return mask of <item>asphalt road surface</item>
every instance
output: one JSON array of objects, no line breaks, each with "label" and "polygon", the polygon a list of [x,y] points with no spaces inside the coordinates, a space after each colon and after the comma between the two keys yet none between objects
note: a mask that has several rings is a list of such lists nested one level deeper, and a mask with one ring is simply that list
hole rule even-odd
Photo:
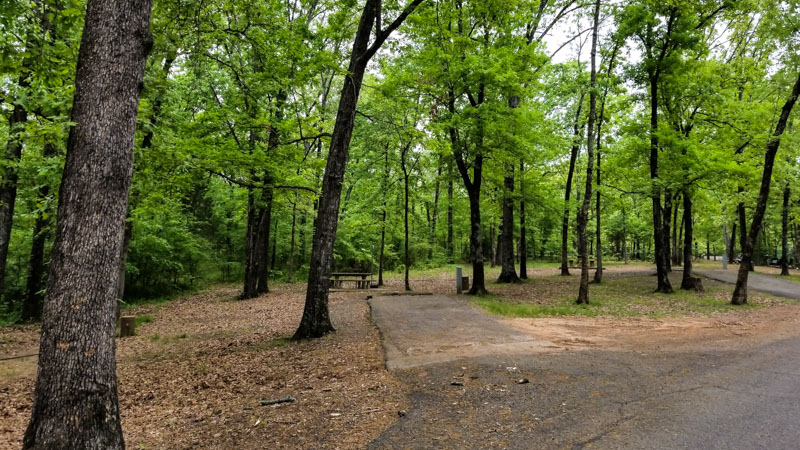
[{"label": "asphalt road surface", "polygon": [[[384,337],[388,365],[412,387],[412,407],[390,428],[370,444],[370,448],[714,448],[725,449],[775,448],[800,449],[800,337],[790,337],[753,346],[711,347],[677,351],[654,347],[620,351],[548,351],[549,342],[531,339],[455,297],[432,296],[426,297],[378,297],[370,301],[375,320]],[[500,351],[506,332],[510,350]],[[481,340],[477,329],[487,329]]]},{"label": "asphalt road surface", "polygon": [[[748,289],[754,290],[781,297],[793,299],[800,299],[800,283],[782,279],[772,276],[751,272],[748,276]],[[694,269],[694,273],[719,281],[735,285],[738,272],[738,266],[733,266],[733,268],[728,270],[714,269]]]}]

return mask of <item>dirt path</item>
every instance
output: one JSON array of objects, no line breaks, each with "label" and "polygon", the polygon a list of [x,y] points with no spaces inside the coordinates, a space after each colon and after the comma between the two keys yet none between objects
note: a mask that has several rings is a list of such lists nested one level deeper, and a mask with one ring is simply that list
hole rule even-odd
[{"label": "dirt path", "polygon": [[[785,298],[794,299],[800,299],[800,284],[774,277],[751,272],[748,277],[748,288],[769,294]],[[695,268],[694,272],[703,276],[719,281],[732,284],[736,284],[737,274],[737,270],[705,269],[696,270]]]}]

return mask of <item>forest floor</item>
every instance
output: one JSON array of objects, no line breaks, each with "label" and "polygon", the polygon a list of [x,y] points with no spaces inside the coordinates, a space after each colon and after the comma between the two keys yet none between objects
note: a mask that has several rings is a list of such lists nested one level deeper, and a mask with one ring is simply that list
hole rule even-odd
[{"label": "forest floor", "polygon": [[[408,408],[406,386],[386,370],[377,330],[372,324],[364,293],[331,293],[331,317],[338,331],[322,339],[304,342],[288,341],[300,321],[305,294],[304,284],[276,284],[269,295],[246,301],[235,301],[239,287],[222,287],[162,304],[137,306],[125,312],[146,319],[137,327],[137,336],[118,340],[118,376],[123,429],[128,448],[168,449],[215,448],[361,448],[397,418],[398,411]],[[36,369],[36,357],[0,362],[0,449],[18,448],[29,416]],[[37,353],[38,326],[0,328],[0,357]],[[290,397],[295,402],[261,407],[259,401]]]},{"label": "forest floor", "polygon": [[[404,410],[412,414],[420,374],[386,371],[380,334],[371,319],[364,292],[331,293],[331,317],[338,331],[318,341],[289,342],[302,311],[305,284],[273,284],[273,292],[255,300],[235,301],[239,286],[225,286],[165,303],[140,305],[125,311],[140,318],[136,336],[118,340],[118,375],[123,428],[129,448],[363,448],[387,429],[405,430]],[[513,306],[499,319],[500,327],[548,344],[539,354],[559,354],[573,350],[687,348],[714,341],[723,347],[732,343],[760,341],[798,321],[800,308],[773,297],[751,294],[751,308],[731,310],[726,301],[732,287],[705,279],[707,292],[662,298],[651,293],[654,280],[647,266],[609,265],[605,284],[592,287],[594,304],[575,313],[570,308],[578,277],[559,277],[554,265],[529,269],[530,281],[515,285],[486,284],[493,294],[466,305],[483,317],[492,304]],[[0,361],[0,449],[18,448],[29,416],[37,362],[34,357]],[[37,353],[38,325],[0,327],[0,358]],[[452,295],[453,269],[447,268],[412,273],[412,289]],[[261,407],[259,401],[289,397],[295,402]],[[387,281],[387,289],[402,289],[402,279],[392,276]],[[497,270],[487,268],[487,282],[496,278]],[[441,370],[449,374],[452,367],[442,365]]]}]

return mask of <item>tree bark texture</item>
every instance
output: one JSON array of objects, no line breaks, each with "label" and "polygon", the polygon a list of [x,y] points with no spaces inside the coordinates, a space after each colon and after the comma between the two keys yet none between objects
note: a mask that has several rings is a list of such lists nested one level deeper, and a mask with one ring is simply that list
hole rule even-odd
[{"label": "tree bark texture", "polygon": [[388,37],[423,0],[412,0],[392,23],[382,31],[379,25],[373,44],[369,44],[373,27],[381,22],[381,0],[367,0],[361,15],[354,41],[347,73],[345,74],[325,171],[315,227],[305,305],[300,324],[292,339],[317,338],[335,330],[330,320],[328,301],[330,277],[338,220],[340,198],[354,124],[356,108],[367,64]]},{"label": "tree bark texture", "polygon": [[684,226],[683,265],[683,271],[681,284],[680,288],[684,290],[696,290],[696,285],[693,273],[692,243],[693,241],[693,206],[690,193],[687,188],[683,192],[683,221]]},{"label": "tree bark texture", "polygon": [[595,65],[598,35],[600,8],[600,0],[596,0],[594,11],[593,32],[590,56],[590,89],[587,147],[587,164],[584,197],[577,217],[578,239],[578,250],[580,255],[581,275],[577,304],[589,304],[589,276],[587,238],[587,231],[589,210],[592,195],[595,135],[596,107],[597,94],[595,90],[596,82],[596,69]]},{"label": "tree bark texture", "polygon": [[666,258],[664,238],[663,215],[661,204],[661,189],[658,182],[658,154],[659,150],[658,125],[658,75],[650,77],[650,173],[652,184],[652,209],[654,240],[655,259],[657,274],[657,283],[656,292],[667,293],[673,292],[668,276],[665,260]]},{"label": "tree bark texture", "polygon": [[453,225],[454,219],[453,196],[453,191],[454,187],[452,177],[448,182],[448,199],[447,222],[447,254],[449,263],[455,263],[454,246],[454,236]]},{"label": "tree bark texture", "polygon": [[[739,222],[740,233],[740,250],[742,254],[744,254],[745,242],[746,242],[748,233],[747,234],[746,214],[745,205],[742,200],[738,205],[737,209]],[[753,271],[752,261],[747,261],[747,268],[749,271]],[[743,187],[739,186],[738,191],[741,195],[744,191]],[[739,264],[744,264],[744,259],[743,261]]]},{"label": "tree bark texture", "polygon": [[[16,103],[13,108],[8,121],[9,136],[4,157],[5,168],[0,183],[0,296],[4,291],[4,281],[9,247],[13,223],[13,217],[17,193],[18,173],[18,166],[22,152],[22,144],[21,139],[27,119],[27,111],[22,104]],[[20,88],[27,88],[27,81],[20,79]]]},{"label": "tree bark texture", "polygon": [[89,0],[77,65],[71,122],[76,124],[69,132],[66,158],[60,189],[57,225],[51,257],[44,307],[37,376],[30,422],[23,438],[23,448],[72,448],[95,449],[124,448],[117,393],[115,346],[115,318],[118,270],[132,170],[134,140],[139,98],[147,55],[153,43],[150,29],[151,0]]},{"label": "tree bark texture", "polygon": [[406,291],[410,291],[409,272],[410,268],[409,237],[409,173],[406,161],[407,156],[411,146],[411,142],[409,142],[402,151],[401,156],[401,167],[404,178],[404,267],[404,287]]},{"label": "tree bark texture", "polygon": [[582,92],[579,98],[573,127],[573,142],[570,153],[570,162],[565,190],[565,207],[562,219],[561,242],[561,276],[570,276],[568,268],[569,215],[570,209],[570,199],[575,166],[583,134],[583,129],[580,124],[580,119],[584,97],[585,93]]},{"label": "tree bark texture", "polygon": [[747,283],[749,273],[748,269],[752,260],[754,246],[760,231],[764,215],[766,211],[769,194],[774,160],[781,142],[781,137],[786,127],[791,112],[800,94],[800,74],[799,74],[789,97],[783,107],[772,136],[767,145],[765,156],[761,183],[759,193],[748,236],[743,246],[742,264],[739,269],[737,280],[731,301],[735,305],[741,305],[747,303]]},{"label": "tree bark texture", "polygon": [[248,218],[246,234],[244,287],[240,299],[248,299],[257,297],[268,292],[268,283],[266,279],[267,270],[269,237],[270,229],[270,213],[272,190],[268,189],[255,190],[251,188],[248,194]]},{"label": "tree bark texture", "polygon": [[499,283],[512,283],[519,282],[519,278],[516,273],[513,248],[514,244],[513,234],[514,228],[514,205],[513,196],[514,187],[513,166],[509,166],[504,180],[503,203],[503,215],[502,219],[503,227],[500,241],[501,249],[501,272],[497,281]]}]

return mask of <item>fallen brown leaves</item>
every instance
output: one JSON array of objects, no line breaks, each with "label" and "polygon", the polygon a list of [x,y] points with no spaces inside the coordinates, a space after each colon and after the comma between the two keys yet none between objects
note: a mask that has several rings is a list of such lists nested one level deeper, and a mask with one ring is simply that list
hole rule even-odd
[{"label": "fallen brown leaves", "polygon": [[[364,293],[337,293],[331,295],[331,315],[338,332],[316,341],[288,342],[299,321],[304,299],[304,285],[276,285],[270,294],[253,300],[236,301],[237,288],[221,288],[158,306],[142,306],[128,312],[152,317],[154,321],[138,326],[137,336],[118,340],[118,378],[123,427],[128,447],[138,448],[360,448],[397,419],[399,410],[408,409],[404,385],[385,369],[378,333],[370,320]],[[0,448],[18,448],[30,413],[36,358],[24,362],[28,369],[0,374]],[[3,354],[8,355],[14,342],[35,343],[39,330],[32,328],[0,331],[4,343]],[[260,407],[260,400],[293,396],[294,402]]]}]

